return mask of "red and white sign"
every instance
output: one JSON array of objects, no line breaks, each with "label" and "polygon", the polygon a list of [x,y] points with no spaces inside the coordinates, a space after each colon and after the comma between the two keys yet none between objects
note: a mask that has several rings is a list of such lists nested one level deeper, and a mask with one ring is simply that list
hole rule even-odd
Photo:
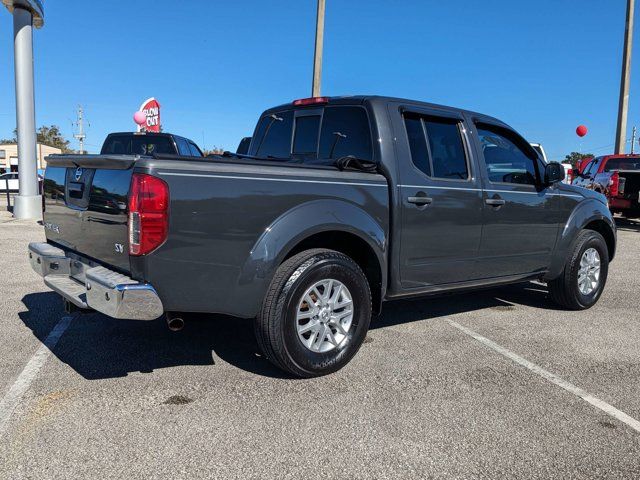
[{"label": "red and white sign", "polygon": [[146,115],[146,123],[138,126],[138,131],[156,132],[160,132],[161,128],[160,111],[160,104],[156,99],[152,97],[147,100],[140,106],[139,110]]}]

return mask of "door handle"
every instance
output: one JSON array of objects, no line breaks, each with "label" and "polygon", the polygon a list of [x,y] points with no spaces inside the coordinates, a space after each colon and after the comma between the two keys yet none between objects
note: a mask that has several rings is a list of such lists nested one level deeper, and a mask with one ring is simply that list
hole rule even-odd
[{"label": "door handle", "polygon": [[419,206],[429,205],[433,202],[432,198],[424,196],[409,196],[407,199],[408,202]]},{"label": "door handle", "polygon": [[504,199],[496,198],[488,198],[486,199],[485,200],[485,204],[495,207],[499,207],[505,205],[506,201]]}]

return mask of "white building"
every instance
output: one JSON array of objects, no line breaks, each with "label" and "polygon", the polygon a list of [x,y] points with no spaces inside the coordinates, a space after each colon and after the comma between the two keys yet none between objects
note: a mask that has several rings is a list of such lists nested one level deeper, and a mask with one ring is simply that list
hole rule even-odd
[{"label": "white building", "polygon": [[[17,172],[18,170],[19,157],[17,144],[0,144],[0,174],[12,171]],[[51,154],[61,154],[62,150],[58,148],[43,144],[37,143],[36,149],[37,157],[37,169],[44,169],[46,165],[45,157]]]}]

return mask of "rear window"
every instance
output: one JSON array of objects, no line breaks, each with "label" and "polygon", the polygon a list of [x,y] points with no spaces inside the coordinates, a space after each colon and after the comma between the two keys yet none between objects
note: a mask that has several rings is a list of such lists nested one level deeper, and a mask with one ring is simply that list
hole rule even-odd
[{"label": "rear window", "polygon": [[609,172],[615,170],[640,170],[640,158],[614,158],[607,161],[604,167],[604,172]]},{"label": "rear window", "polygon": [[102,154],[116,154],[153,155],[154,153],[163,154],[176,154],[175,148],[170,138],[165,136],[139,135],[114,135],[108,137],[101,151]]},{"label": "rear window", "polygon": [[293,153],[296,154],[316,154],[318,146],[318,139],[321,115],[312,115],[310,116],[298,116],[295,121],[295,131]]},{"label": "rear window", "polygon": [[359,159],[372,161],[372,144],[368,118],[365,110],[361,107],[341,106],[326,107],[323,115],[319,146],[319,159],[336,159],[351,155]]},{"label": "rear window", "polygon": [[256,131],[255,140],[255,145],[252,145],[250,155],[267,158],[284,159],[289,159],[291,152],[291,142],[293,122],[293,111],[286,111],[272,114],[262,117]]},{"label": "rear window", "polygon": [[371,137],[368,118],[365,110],[360,107],[337,106],[333,107],[325,107],[322,115],[299,115],[294,119],[294,110],[263,116],[258,125],[249,151],[250,155],[266,158],[291,159],[292,153],[300,161],[311,163],[333,163],[332,160],[351,155],[359,159],[371,161],[373,156]]}]

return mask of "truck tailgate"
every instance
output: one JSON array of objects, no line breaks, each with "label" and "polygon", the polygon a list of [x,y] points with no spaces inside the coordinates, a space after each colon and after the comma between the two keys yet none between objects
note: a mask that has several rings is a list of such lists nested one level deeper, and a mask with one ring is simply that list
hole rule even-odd
[{"label": "truck tailgate", "polygon": [[130,272],[128,248],[128,210],[127,197],[136,156],[107,156],[93,155],[71,156],[49,156],[44,182],[44,205],[43,220],[47,239],[62,247],[110,266],[124,272]]}]

